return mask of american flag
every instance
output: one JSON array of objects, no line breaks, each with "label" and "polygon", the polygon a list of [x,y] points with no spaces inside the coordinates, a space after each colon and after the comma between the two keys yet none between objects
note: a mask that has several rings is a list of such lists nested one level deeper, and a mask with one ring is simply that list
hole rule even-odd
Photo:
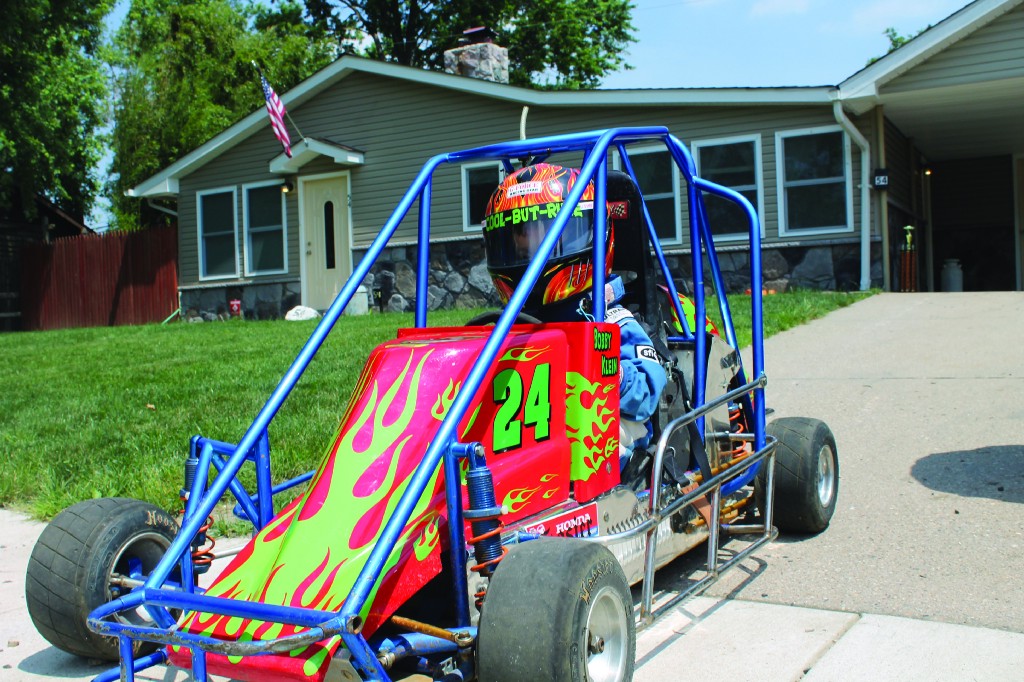
[{"label": "american flag", "polygon": [[266,107],[270,117],[273,131],[276,138],[281,142],[288,157],[292,157],[290,138],[284,120],[284,116],[286,112],[285,107],[262,73],[260,73],[261,82],[266,101]]}]

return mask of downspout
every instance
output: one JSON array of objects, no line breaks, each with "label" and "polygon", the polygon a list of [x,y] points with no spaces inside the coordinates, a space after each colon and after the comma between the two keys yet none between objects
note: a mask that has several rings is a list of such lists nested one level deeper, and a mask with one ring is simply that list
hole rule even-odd
[{"label": "downspout", "polygon": [[865,291],[869,289],[871,284],[870,271],[870,227],[871,223],[870,200],[870,146],[868,141],[861,132],[857,129],[844,112],[839,98],[833,100],[833,111],[835,119],[842,128],[854,141],[861,151],[861,178],[860,182],[861,214],[861,263],[860,290]]},{"label": "downspout", "polygon": [[175,218],[179,217],[177,211],[156,204],[152,198],[147,198],[147,205],[151,208],[158,211],[166,214]]}]

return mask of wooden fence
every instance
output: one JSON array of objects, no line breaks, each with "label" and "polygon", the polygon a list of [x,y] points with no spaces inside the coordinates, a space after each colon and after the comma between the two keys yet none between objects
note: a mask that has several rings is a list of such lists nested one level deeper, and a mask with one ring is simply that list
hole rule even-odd
[{"label": "wooden fence", "polygon": [[129,233],[110,233],[102,235],[87,235],[58,239],[52,244],[30,244],[25,246],[21,266],[21,329],[40,330],[76,327],[139,324],[162,321],[178,308],[177,275],[177,227],[160,227]]}]

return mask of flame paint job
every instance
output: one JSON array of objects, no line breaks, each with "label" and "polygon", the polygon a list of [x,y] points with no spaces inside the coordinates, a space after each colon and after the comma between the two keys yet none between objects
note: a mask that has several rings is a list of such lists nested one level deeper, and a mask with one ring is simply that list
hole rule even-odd
[{"label": "flame paint job", "polygon": [[[374,349],[361,375],[338,430],[306,492],[287,506],[234,559],[206,593],[213,596],[334,611],[339,610],[428,445],[490,332],[487,328],[401,330],[398,338]],[[571,478],[594,478],[617,434],[617,380],[600,377],[600,353],[592,349],[595,328],[618,331],[617,325],[567,324],[516,327],[459,429],[463,442],[483,442],[494,477],[497,496],[509,507],[508,523],[535,514],[569,498]],[[414,511],[362,613],[367,636],[441,570],[442,542],[446,542],[444,485],[439,466]],[[522,445],[494,455],[492,444],[497,412],[503,403],[493,395],[492,378],[505,369],[519,373],[526,387],[539,377],[549,382],[550,424],[539,440],[522,407],[515,417],[522,423]],[[335,638],[285,654],[239,659],[210,654],[207,665],[212,673],[256,682],[285,679],[322,681],[340,639]],[[185,614],[180,625],[186,631],[222,639],[243,641],[276,638],[303,631],[302,627],[196,612]],[[173,664],[190,668],[189,650],[172,648],[169,652]]]},{"label": "flame paint job", "polygon": [[[485,213],[489,215],[512,209],[544,203],[559,202],[570,192],[579,176],[579,170],[545,163],[539,163],[522,168],[509,176],[494,190]],[[516,193],[516,187],[521,183],[536,183],[535,191],[527,193]],[[591,181],[584,191],[581,201],[592,201],[594,197],[594,187]]]}]

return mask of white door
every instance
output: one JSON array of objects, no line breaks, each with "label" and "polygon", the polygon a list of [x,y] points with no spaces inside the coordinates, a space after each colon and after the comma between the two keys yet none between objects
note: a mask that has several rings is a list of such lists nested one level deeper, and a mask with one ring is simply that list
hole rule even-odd
[{"label": "white door", "polygon": [[348,176],[303,181],[303,219],[305,272],[304,293],[304,305],[322,311],[329,307],[351,273],[348,216]]}]

